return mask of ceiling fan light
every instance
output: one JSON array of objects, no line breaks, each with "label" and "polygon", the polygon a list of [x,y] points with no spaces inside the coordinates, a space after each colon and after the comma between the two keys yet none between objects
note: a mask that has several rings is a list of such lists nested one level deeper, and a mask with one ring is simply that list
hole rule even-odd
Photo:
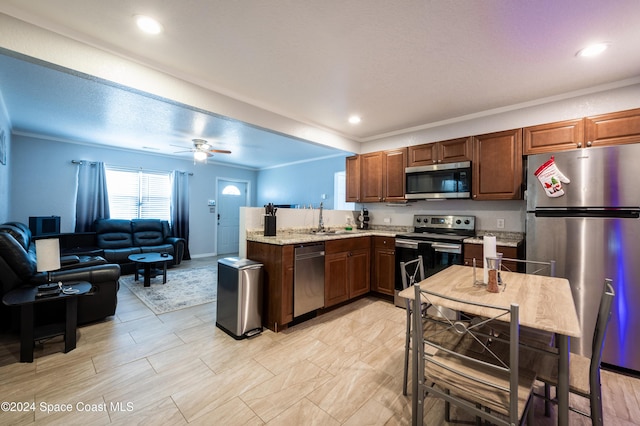
[{"label": "ceiling fan light", "polygon": [[204,161],[206,160],[208,156],[206,152],[202,151],[195,151],[194,154],[194,160],[199,161]]}]

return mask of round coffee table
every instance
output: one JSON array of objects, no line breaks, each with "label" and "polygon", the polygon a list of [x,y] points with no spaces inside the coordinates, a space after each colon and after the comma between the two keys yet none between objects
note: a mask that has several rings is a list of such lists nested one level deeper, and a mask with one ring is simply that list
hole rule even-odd
[{"label": "round coffee table", "polygon": [[[166,284],[167,277],[166,279],[167,262],[174,259],[171,255],[164,253],[155,253],[151,252],[149,253],[133,254],[128,256],[128,259],[136,263],[135,268],[135,281],[138,281],[139,277],[139,272],[138,268],[140,264],[143,269],[144,287],[150,287],[150,278],[156,276],[156,269],[160,269],[163,276],[163,284]],[[156,266],[154,265],[161,265],[161,269]]]}]

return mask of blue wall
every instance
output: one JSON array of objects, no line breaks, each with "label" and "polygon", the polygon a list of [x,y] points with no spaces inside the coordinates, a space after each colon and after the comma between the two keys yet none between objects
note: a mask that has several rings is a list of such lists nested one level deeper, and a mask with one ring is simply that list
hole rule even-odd
[{"label": "blue wall", "polygon": [[[222,178],[248,181],[250,188],[256,188],[257,171],[214,164],[193,164],[193,161],[177,159],[173,157],[98,147],[92,145],[58,142],[13,134],[10,173],[11,184],[8,196],[0,198],[3,204],[10,202],[7,216],[3,221],[13,220],[28,223],[28,216],[49,215],[57,215],[61,217],[61,232],[73,232],[75,217],[75,195],[77,167],[70,160],[102,161],[109,165],[168,171],[176,169],[192,173],[190,177],[190,249],[192,255],[215,253],[216,241],[215,213],[211,213],[206,200],[216,199],[216,178]],[[255,204],[255,190],[250,195],[250,204]],[[0,169],[0,179],[4,177]]]},{"label": "blue wall", "polygon": [[11,130],[9,126],[9,120],[6,114],[4,102],[0,92],[0,133],[4,132],[5,153],[6,153],[7,164],[5,165],[0,164],[0,223],[8,222],[9,212],[10,196],[11,144]]},{"label": "blue wall", "polygon": [[[261,206],[269,203],[280,204],[287,204],[312,205],[317,208],[322,200],[327,208],[333,209],[334,203],[334,173],[345,170],[345,155],[326,159],[263,170],[258,173],[257,206]],[[322,194],[326,194],[326,200],[321,199]]]}]

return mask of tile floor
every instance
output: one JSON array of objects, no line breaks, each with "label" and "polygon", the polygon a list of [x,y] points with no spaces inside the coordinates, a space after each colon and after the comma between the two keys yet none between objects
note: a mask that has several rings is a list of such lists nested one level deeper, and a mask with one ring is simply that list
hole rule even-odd
[{"label": "tile floor", "polygon": [[[77,348],[67,354],[61,353],[62,343],[53,341],[37,347],[34,364],[17,363],[19,349],[17,336],[0,335],[0,400],[26,404],[21,412],[0,412],[0,425],[33,424],[75,424],[90,425],[117,424],[182,425],[405,425],[411,422],[410,398],[401,394],[405,315],[403,310],[373,297],[367,297],[276,334],[267,330],[253,339],[236,341],[215,326],[215,302],[156,316],[130,292],[122,286],[116,316],[104,322],[79,328]],[[640,380],[604,371],[605,425],[633,425],[640,420]],[[425,425],[444,425],[442,401],[427,398]],[[553,425],[555,421],[542,416],[542,401],[535,401],[536,424]],[[473,424],[473,417],[453,411],[457,424]],[[181,267],[201,266],[214,258],[184,262]],[[590,424],[579,416],[570,414],[571,424]]]}]

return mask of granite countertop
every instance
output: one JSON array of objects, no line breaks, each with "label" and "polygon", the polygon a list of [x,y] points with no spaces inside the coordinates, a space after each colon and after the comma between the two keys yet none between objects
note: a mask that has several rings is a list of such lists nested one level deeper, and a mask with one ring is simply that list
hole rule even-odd
[{"label": "granite countertop", "polygon": [[[395,237],[397,235],[412,232],[413,228],[403,227],[380,227],[375,229],[362,230],[356,229],[349,231],[342,229],[331,229],[326,233],[317,234],[308,229],[293,229],[277,230],[276,236],[264,236],[262,230],[248,231],[246,237],[247,241],[271,244],[276,245],[285,245],[306,243],[369,236]],[[497,246],[516,247],[524,240],[524,233],[510,232],[478,231],[476,236],[465,239],[463,242],[471,244],[483,244],[483,236],[488,234],[496,236]]]},{"label": "granite countertop", "polygon": [[511,247],[516,247],[523,242],[524,238],[524,234],[517,232],[508,232],[486,231],[478,231],[476,236],[465,239],[463,242],[469,244],[483,244],[483,235],[496,235],[496,245],[500,246]]},{"label": "granite countertop", "polygon": [[407,229],[394,228],[391,227],[383,229],[353,230],[349,231],[342,229],[330,230],[326,233],[317,234],[308,229],[304,230],[299,229],[289,230],[277,230],[276,236],[264,236],[262,230],[258,231],[248,231],[246,237],[247,241],[257,242],[278,245],[282,245],[297,244],[313,242],[319,242],[349,238],[372,236],[394,237],[398,234],[408,232]]}]

